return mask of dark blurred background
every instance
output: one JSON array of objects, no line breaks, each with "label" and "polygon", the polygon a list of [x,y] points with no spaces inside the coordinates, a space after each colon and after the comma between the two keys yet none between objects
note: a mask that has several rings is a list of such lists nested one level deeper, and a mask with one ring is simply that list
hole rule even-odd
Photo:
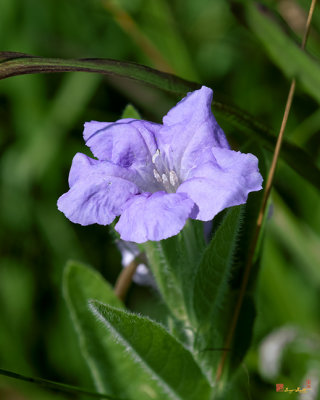
[{"label": "dark blurred background", "polygon": [[[128,80],[83,73],[67,73],[50,75],[29,75],[11,78],[0,82],[0,255],[0,367],[25,374],[92,388],[89,373],[81,356],[77,340],[64,303],[61,287],[62,272],[67,260],[74,259],[92,265],[113,284],[121,268],[120,257],[107,228],[100,226],[83,227],[71,223],[56,209],[57,198],[68,189],[67,178],[72,158],[76,152],[88,152],[82,138],[83,123],[90,120],[113,121],[119,119],[127,103],[132,103],[145,119],[157,121],[177,102],[178,98]],[[142,63],[212,87],[216,98],[240,107],[262,121],[276,132],[279,128],[289,86],[288,80],[269,60],[260,42],[241,22],[241,16],[231,11],[228,1],[222,0],[81,0],[2,0],[0,6],[0,48],[4,51],[17,51],[41,56],[69,58],[103,57]],[[320,289],[320,205],[318,191],[280,160],[272,199],[274,212],[268,223],[264,245],[262,265],[257,294],[258,314],[253,345],[245,361],[242,372],[248,376],[248,387],[244,388],[245,398],[278,399],[281,395],[275,392],[275,382],[295,387],[309,377],[314,388],[319,384],[320,358],[319,311]],[[320,111],[317,104],[298,88],[286,132],[287,138],[307,151],[312,159],[320,166]],[[284,19],[297,37],[301,37],[309,4],[306,0],[280,0],[265,2]],[[0,399],[52,399],[73,397],[43,391],[39,387],[0,377]],[[128,307],[159,320],[163,320],[163,307],[153,290],[133,285],[128,296]],[[320,57],[320,12],[316,10],[307,49],[316,57]],[[219,118],[233,147],[240,148],[248,139]]]}]

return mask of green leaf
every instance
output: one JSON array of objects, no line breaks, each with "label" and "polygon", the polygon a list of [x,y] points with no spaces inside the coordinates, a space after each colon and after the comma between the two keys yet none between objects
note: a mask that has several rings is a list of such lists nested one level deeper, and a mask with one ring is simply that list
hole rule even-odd
[{"label": "green leaf", "polygon": [[142,119],[139,113],[136,109],[132,104],[128,104],[125,108],[122,114],[121,119],[129,118],[136,119]]},{"label": "green leaf", "polygon": [[166,394],[162,398],[170,399],[191,400],[202,400],[209,399],[211,390],[208,382],[202,373],[199,367],[194,360],[190,352],[186,349],[159,324],[154,322],[147,318],[129,313],[113,307],[105,305],[96,301],[91,301],[91,309],[99,321],[97,325],[102,323],[105,328],[106,332],[111,332],[115,341],[122,345],[124,349],[137,364],[141,364],[150,375],[150,378],[159,384],[163,389]]},{"label": "green leaf", "polygon": [[[199,268],[195,285],[194,303],[200,325],[198,335],[198,341],[196,345],[200,352],[198,356],[200,362],[214,373],[224,351],[228,351],[228,366],[230,375],[225,379],[229,380],[232,373],[236,371],[250,345],[255,314],[255,308],[251,291],[251,287],[254,283],[259,268],[260,254],[258,247],[255,252],[253,271],[250,279],[250,283],[244,296],[244,300],[233,337],[232,344],[230,350],[225,350],[225,341],[232,323],[236,306],[239,299],[239,291],[256,227],[256,223],[263,195],[263,191],[250,193],[245,205],[229,210],[216,232],[210,244],[212,253],[212,271],[206,272],[206,267],[209,268],[211,264],[203,265],[203,271]],[[251,152],[259,158],[259,167],[262,177],[266,177],[266,166],[264,152],[258,147],[251,144],[241,150]],[[210,253],[209,248],[204,256],[210,260]],[[196,295],[197,287],[201,289]]]},{"label": "green leaf", "polygon": [[114,340],[113,334],[105,329],[103,325],[97,321],[89,307],[89,300],[96,300],[120,308],[124,307],[115,295],[112,288],[102,277],[99,273],[79,263],[69,262],[65,270],[64,277],[64,295],[77,332],[82,353],[88,365],[98,391],[112,394],[122,399],[133,400],[150,400],[150,398],[162,400],[164,396],[163,389],[154,381],[150,377],[150,373],[130,359],[124,350],[123,345]]},{"label": "green leaf", "polygon": [[[256,225],[264,193],[261,189],[261,191],[250,193],[246,203],[243,207],[243,214],[242,225],[237,240],[237,244],[234,256],[235,260],[229,285],[229,290],[224,305],[225,315],[220,317],[224,320],[222,330],[225,338],[232,328],[234,312],[239,301],[239,296],[244,274],[251,251],[254,251],[253,258],[253,264],[251,269],[250,278],[246,290],[234,333],[231,348],[228,357],[228,363],[230,376],[236,371],[244,357],[250,346],[252,337],[254,323],[256,315],[256,310],[254,301],[253,290],[260,267],[261,247],[261,243],[264,235],[263,231],[265,226],[265,222],[268,217],[268,207],[265,213],[259,240],[255,249],[252,249],[252,243],[256,233]],[[257,156],[259,160],[259,169],[265,180],[267,173],[267,167],[263,151],[258,146],[246,146],[245,151],[251,152]]]},{"label": "green leaf", "polygon": [[161,293],[170,310],[175,317],[189,326],[193,320],[193,312],[192,299],[190,295],[192,291],[196,266],[199,262],[199,258],[204,250],[205,246],[203,226],[203,222],[192,220],[188,220],[182,231],[177,235],[168,239],[157,242],[148,242],[140,246],[146,253],[151,268],[156,280]]},{"label": "green leaf", "polygon": [[187,321],[187,313],[184,302],[183,295],[178,278],[177,271],[173,268],[172,261],[177,258],[176,237],[173,237],[168,239],[157,242],[149,241],[139,246],[146,254],[150,268],[157,283],[159,290],[164,301],[174,317],[182,321]]},{"label": "green leaf", "polygon": [[214,235],[211,241],[203,255],[196,274],[194,283],[193,302],[196,317],[199,322],[201,329],[206,331],[215,325],[215,315],[220,308],[227,290],[230,276],[235,248],[241,222],[241,216],[242,206],[237,206],[230,209]]},{"label": "green leaf", "polygon": [[[256,316],[256,309],[254,296],[250,292],[246,292],[244,296],[242,305],[234,335],[230,357],[229,361],[230,369],[231,374],[236,371],[250,347],[253,334],[253,328]],[[229,303],[230,307],[230,311],[229,315],[233,316],[236,304],[239,300],[239,292],[234,292],[235,296],[230,296]],[[231,319],[230,317],[229,323]]]},{"label": "green leaf", "polygon": [[243,210],[243,206],[238,206],[229,209],[215,233],[204,254],[198,267],[194,283],[193,298],[193,305],[198,324],[195,346],[197,358],[203,369],[207,371],[207,375],[210,380],[214,381],[217,366],[219,362],[224,349],[227,327],[230,320],[230,306],[228,299],[230,292],[229,282],[233,265],[235,251],[242,219]]},{"label": "green leaf", "polygon": [[[255,283],[260,263],[260,251],[261,247],[257,246],[254,253],[254,263],[248,287],[246,291],[230,349],[225,349],[225,342],[232,325],[234,314],[239,297],[239,292],[252,243],[256,228],[256,223],[262,200],[263,190],[256,192],[250,193],[246,204],[242,206],[238,221],[232,222],[239,227],[238,232],[234,232],[234,238],[225,239],[221,240],[222,245],[229,242],[233,249],[231,257],[233,262],[225,271],[226,276],[222,280],[218,288],[211,291],[217,295],[217,300],[208,299],[212,302],[207,309],[215,307],[211,320],[204,320],[199,330],[197,347],[200,351],[198,356],[199,360],[206,368],[211,369],[214,374],[224,351],[228,351],[226,369],[229,373],[223,376],[229,382],[233,373],[237,370],[251,343],[253,325],[256,315],[252,287]],[[267,168],[263,151],[259,147],[250,145],[240,150],[255,154],[259,159],[259,167],[261,174],[265,178]],[[228,215],[227,215],[216,232],[216,236],[221,231]],[[229,218],[233,217],[229,213]]]},{"label": "green leaf", "polygon": [[0,52],[0,79],[2,79],[18,75],[33,73],[44,73],[77,71],[90,72],[115,76],[120,76],[139,81],[144,83],[173,93],[184,94],[191,90],[199,89],[201,85],[183,79],[171,74],[162,72],[139,64],[108,59],[64,59],[36,57],[22,53],[6,52]]},{"label": "green leaf", "polygon": [[95,298],[118,307],[124,307],[121,303],[115,296],[112,289],[97,272],[79,263],[73,262],[69,262],[64,273],[64,296],[71,314],[72,319],[78,335],[82,353],[91,371],[96,386],[99,391],[110,391],[117,395],[121,394],[121,388],[117,388],[115,377],[108,373],[108,369],[112,371],[112,362],[109,356],[105,355],[100,342],[104,334],[101,329],[92,327],[94,321],[90,314],[88,307],[88,299]]},{"label": "green leaf", "polygon": [[270,57],[277,66],[285,73],[288,78],[296,78],[310,95],[320,103],[320,63],[313,58],[299,47],[283,30],[275,21],[274,18],[270,18],[269,14],[266,9],[252,2],[248,2],[246,6],[247,21],[250,27],[260,40],[265,47]]},{"label": "green leaf", "polygon": [[[120,76],[125,78],[132,79],[157,88],[163,90],[181,95],[184,95],[190,91],[198,89],[202,86],[196,83],[184,80],[174,75],[162,72],[142,65],[108,59],[61,59],[36,57],[22,53],[8,52],[0,52],[0,80],[13,76],[24,74],[37,73],[51,73],[58,72],[79,71]],[[215,115],[221,118],[253,139],[269,150],[273,150],[275,146],[276,140],[270,129],[247,113],[240,109],[226,104],[216,99],[213,106]],[[298,147],[284,140],[283,142],[281,156],[293,169],[317,188],[320,189],[320,171],[307,153]]]},{"label": "green leaf", "polygon": [[12,150],[15,152],[14,156],[17,160],[13,171],[11,179],[15,180],[19,185],[25,185],[34,179],[43,177],[52,164],[53,160],[58,158],[66,136],[69,131],[74,125],[85,108],[96,89],[100,81],[99,76],[93,75],[86,77],[90,79],[83,79],[82,74],[73,74],[64,76],[55,97],[51,98],[47,114],[43,113],[43,117],[39,124],[34,127],[30,141],[26,142],[23,147],[17,146]]}]

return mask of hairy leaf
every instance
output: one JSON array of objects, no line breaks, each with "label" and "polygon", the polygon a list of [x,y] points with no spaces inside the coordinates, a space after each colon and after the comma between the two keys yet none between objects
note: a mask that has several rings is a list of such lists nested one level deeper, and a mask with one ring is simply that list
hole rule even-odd
[{"label": "hairy leaf", "polygon": [[66,267],[64,278],[64,295],[74,323],[79,339],[81,351],[87,363],[95,383],[98,392],[106,392],[125,400],[149,400],[150,398],[162,400],[165,394],[162,388],[154,380],[150,379],[150,374],[141,366],[136,364],[124,351],[123,345],[115,341],[112,332],[106,331],[105,327],[97,321],[89,307],[89,300],[98,300],[102,302],[120,308],[124,307],[114,293],[112,288],[102,277],[99,273],[79,263],[71,262]]},{"label": "hairy leaf", "polygon": [[143,365],[146,371],[150,374],[150,378],[159,384],[163,389],[166,394],[163,398],[170,399],[190,400],[209,399],[211,389],[208,382],[202,373],[199,367],[194,360],[190,352],[186,349],[160,325],[147,318],[129,313],[113,307],[105,305],[94,300],[91,304],[91,309],[105,328],[106,332],[110,332],[117,343],[123,346],[123,348],[137,364]]},{"label": "hairy leaf", "polygon": [[200,325],[204,325],[206,330],[210,327],[215,325],[215,315],[224,300],[224,296],[228,288],[227,284],[229,279],[232,266],[234,252],[241,222],[241,205],[230,209],[214,235],[209,245],[204,253],[196,273],[194,286],[193,301],[196,316]]},{"label": "hairy leaf", "polygon": [[204,236],[203,223],[199,221],[189,220],[182,231],[178,235],[159,242],[147,242],[140,246],[146,253],[151,268],[163,297],[174,316],[188,325],[193,322],[193,312],[192,299],[191,295],[196,266],[199,262],[199,258],[204,250],[205,246]]},{"label": "hairy leaf", "polygon": [[241,225],[244,206],[238,206],[229,209],[215,233],[204,254],[198,267],[195,279],[193,294],[193,304],[196,317],[198,322],[198,326],[195,344],[197,358],[206,371],[209,379],[214,381],[217,367],[224,350],[226,333],[232,314],[230,307],[235,303],[229,303],[230,289],[229,282],[234,262],[234,255],[239,235],[239,230]]}]

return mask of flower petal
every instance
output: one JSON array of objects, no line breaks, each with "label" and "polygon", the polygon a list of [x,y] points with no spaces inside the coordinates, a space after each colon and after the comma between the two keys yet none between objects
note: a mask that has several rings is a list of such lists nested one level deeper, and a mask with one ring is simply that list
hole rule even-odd
[{"label": "flower petal", "polygon": [[207,221],[211,219],[222,210],[228,207],[243,204],[245,203],[249,192],[261,190],[262,178],[258,169],[258,159],[253,155],[220,148],[214,148],[213,153],[216,161],[203,164],[191,172],[190,178],[181,184],[177,190],[177,193],[187,193],[190,198],[196,203],[199,208],[199,213],[196,217],[196,219]]},{"label": "flower petal", "polygon": [[142,243],[149,240],[158,241],[178,234],[185,224],[187,219],[191,214],[195,205],[193,201],[188,198],[188,196],[182,193],[173,193],[158,192],[154,193],[145,193],[135,196],[127,202],[118,223],[114,228],[121,234],[121,239],[138,243]]},{"label": "flower petal", "polygon": [[190,93],[173,108],[168,113],[163,119],[164,126],[157,136],[159,147],[166,155],[170,169],[175,169],[183,180],[188,171],[201,163],[210,161],[212,157],[211,148],[216,147],[229,148],[227,140],[223,132],[212,113],[211,109],[212,95],[213,93],[211,89],[204,86],[200,89]]},{"label": "flower petal", "polygon": [[68,179],[69,187],[72,187],[78,180],[87,176],[88,172],[92,170],[91,166],[95,166],[99,164],[101,162],[99,161],[91,158],[81,153],[76,153],[76,154],[73,159]]},{"label": "flower petal", "polygon": [[132,166],[146,165],[146,163],[151,163],[151,159],[157,148],[154,133],[160,129],[161,125],[146,121],[130,119],[124,119],[111,123],[106,123],[93,121],[85,123],[84,136],[87,146],[89,146],[94,156],[101,160],[107,160],[126,168]]},{"label": "flower petal", "polygon": [[134,174],[127,170],[111,163],[94,160],[82,154],[79,153],[74,157],[69,177],[70,190],[58,199],[58,209],[63,212],[70,221],[84,225],[96,223],[103,225],[110,224],[116,216],[121,214],[124,205],[128,199],[138,192],[138,189],[134,182]]}]

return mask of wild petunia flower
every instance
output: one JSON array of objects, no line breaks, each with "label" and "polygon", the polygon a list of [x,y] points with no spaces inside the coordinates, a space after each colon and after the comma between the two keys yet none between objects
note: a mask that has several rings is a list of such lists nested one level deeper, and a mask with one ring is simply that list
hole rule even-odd
[{"label": "wild petunia flower", "polygon": [[73,160],[69,176],[70,190],[59,198],[58,207],[72,222],[87,225],[95,223],[106,225],[112,223],[117,216],[121,216],[115,227],[123,240],[141,243],[149,240],[158,241],[180,233],[188,218],[208,221],[225,208],[245,203],[249,192],[261,190],[262,178],[258,169],[258,159],[253,155],[231,150],[224,134],[211,112],[212,90],[203,86],[202,88],[190,93],[168,112],[163,119],[163,125],[141,120],[127,119],[118,120],[114,123],[92,121],[85,124],[84,138],[97,160],[80,153],[76,154]]}]

